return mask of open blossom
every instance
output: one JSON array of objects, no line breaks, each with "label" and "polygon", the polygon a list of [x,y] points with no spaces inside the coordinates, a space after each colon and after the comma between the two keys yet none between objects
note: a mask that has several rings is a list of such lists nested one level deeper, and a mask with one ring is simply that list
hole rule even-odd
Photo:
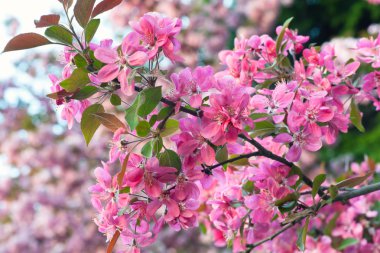
[{"label": "open blossom", "polygon": [[213,77],[213,69],[209,66],[204,67],[198,67],[191,71],[190,68],[186,68],[178,73],[172,73],[171,78],[176,88],[167,95],[168,99],[175,101],[180,101],[185,98],[189,97],[188,102],[191,106],[195,108],[199,108],[202,104],[202,93],[206,92],[213,87],[214,82]]},{"label": "open blossom", "polygon": [[132,192],[137,192],[143,189],[145,190],[147,195],[151,197],[156,197],[160,196],[162,190],[163,184],[175,181],[176,177],[174,173],[178,172],[176,168],[160,166],[157,158],[153,157],[145,161],[145,159],[138,155],[132,154],[129,159],[127,169],[126,175],[127,181],[127,185],[131,187]]},{"label": "open blossom", "polygon": [[281,82],[276,85],[276,88],[272,91],[273,90],[264,91],[263,94],[254,95],[250,100],[250,105],[255,112],[260,113],[267,113],[273,116],[273,120],[275,123],[279,123],[284,120],[285,114],[285,109],[289,107],[293,100],[295,93],[289,89],[288,84],[283,82]]},{"label": "open blossom", "polygon": [[[109,171],[109,166],[107,163],[103,163],[103,167],[96,168],[94,173],[98,183],[88,188],[92,195],[92,204],[96,209],[101,210],[102,208],[102,202],[106,203],[114,200],[117,196],[117,204],[120,208],[120,206],[124,206],[128,203],[129,199],[128,194],[119,194],[119,186],[117,182],[117,177],[112,177]],[[122,187],[126,186],[124,182],[121,186]]]},{"label": "open blossom", "polygon": [[180,120],[180,128],[182,132],[178,135],[171,137],[176,142],[178,149],[177,148],[178,154],[184,157],[184,165],[191,168],[195,166],[197,162],[203,163],[207,165],[212,165],[215,161],[215,152],[213,148],[208,144],[206,139],[201,135],[201,128],[199,120],[195,118],[186,118]]},{"label": "open blossom", "polygon": [[180,211],[178,217],[174,217],[172,216],[166,217],[166,220],[171,228],[172,228],[176,231],[180,231],[182,229],[186,230],[190,228],[195,227],[198,225],[197,220],[197,209],[199,208],[199,204],[200,204],[197,200],[193,199],[187,199],[178,203]]},{"label": "open blossom", "polygon": [[315,151],[319,150],[322,146],[321,136],[321,132],[314,132],[309,128],[302,129],[298,128],[291,135],[286,133],[282,133],[276,136],[273,141],[281,143],[292,143],[291,147],[286,155],[286,159],[291,162],[295,162],[299,160],[301,156],[302,150],[303,149],[310,151]]},{"label": "open blossom", "polygon": [[294,100],[290,111],[288,117],[288,121],[289,127],[291,131],[295,131],[300,126],[304,126],[316,135],[320,135],[321,129],[318,123],[324,123],[328,122],[333,119],[334,115],[334,111],[330,107],[325,105],[326,99],[317,97],[315,98],[312,97],[304,103],[299,100]]},{"label": "open blossom", "polygon": [[251,124],[252,120],[248,116],[248,111],[249,95],[245,93],[243,89],[237,88],[235,89],[225,90],[220,94],[212,94],[210,97],[210,106],[201,107],[204,113],[203,118],[204,118],[203,125],[204,127],[201,132],[202,136],[210,140],[217,145],[223,144],[226,142],[232,142],[236,140],[238,136],[238,134],[242,132],[245,125]]},{"label": "open blossom", "polygon": [[376,39],[372,38],[361,38],[357,43],[357,57],[359,61],[369,64],[374,68],[379,68],[380,66],[380,33]]},{"label": "open blossom", "polygon": [[138,35],[140,40],[144,44],[142,44],[147,51],[149,60],[150,59],[154,58],[159,51],[159,49],[162,49],[165,56],[169,58],[170,60],[175,61],[180,59],[177,53],[180,48],[180,44],[175,36],[180,32],[182,23],[180,19],[176,18],[173,19],[168,17],[165,17],[158,13],[153,12],[149,12],[139,19],[139,21],[134,21],[130,22],[131,26]]},{"label": "open blossom", "polygon": [[131,33],[125,37],[121,46],[121,51],[117,48],[105,47],[98,47],[94,52],[95,57],[106,65],[99,70],[97,77],[99,81],[104,82],[108,82],[118,78],[122,91],[127,95],[133,94],[134,89],[134,85],[133,81],[129,81],[131,72],[131,66],[135,66],[144,65],[148,58],[147,54],[139,45],[138,37],[135,33]]}]

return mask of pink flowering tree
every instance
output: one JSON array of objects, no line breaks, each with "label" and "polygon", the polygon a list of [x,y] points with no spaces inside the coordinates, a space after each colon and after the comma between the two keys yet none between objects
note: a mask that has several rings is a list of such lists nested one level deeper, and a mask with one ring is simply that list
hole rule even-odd
[{"label": "pink flowering tree", "polygon": [[[92,41],[100,22],[98,15],[117,6],[122,1],[104,0],[96,4],[94,0],[60,0],[67,20],[60,23],[61,16],[54,14],[42,16],[36,23],[36,27],[46,27],[45,36],[34,33],[26,33],[15,36],[5,47],[5,52],[52,44],[63,45],[66,63],[60,77],[51,75],[51,93],[47,95],[61,108],[62,116],[68,123],[69,129],[78,121],[87,146],[99,127],[103,126],[113,133],[108,158],[94,170],[97,183],[89,188],[89,197],[97,213],[95,222],[108,243],[107,252],[112,252],[117,242],[121,244],[121,252],[139,252],[143,248],[153,244],[165,227],[178,231],[199,227],[203,233],[211,235],[217,247],[231,247],[234,252],[323,252],[379,252],[380,235],[379,224],[379,197],[378,166],[369,157],[359,164],[351,164],[346,172],[337,179],[323,173],[311,178],[303,171],[302,154],[306,152],[316,152],[324,146],[334,144],[340,133],[347,133],[351,124],[364,133],[358,102],[370,101],[379,109],[379,38],[362,38],[354,50],[356,58],[343,63],[337,60],[333,46],[306,47],[309,38],[289,28],[290,19],[276,29],[277,37],[254,35],[247,39],[235,39],[234,49],[221,51],[218,56],[222,67],[216,70],[209,66],[199,66],[193,69],[186,68],[167,76],[164,66],[181,62],[181,44],[177,38],[181,30],[181,20],[150,12],[130,24],[131,30],[118,45],[106,37],[98,43]],[[359,69],[362,63],[371,71],[360,75]]]}]

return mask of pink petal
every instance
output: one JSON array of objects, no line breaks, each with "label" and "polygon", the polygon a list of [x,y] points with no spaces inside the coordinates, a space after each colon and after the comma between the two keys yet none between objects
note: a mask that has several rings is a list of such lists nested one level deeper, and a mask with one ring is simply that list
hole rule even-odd
[{"label": "pink petal", "polygon": [[216,122],[211,122],[204,128],[201,131],[202,136],[206,138],[211,138],[215,136],[220,130],[220,125]]},{"label": "pink petal", "polygon": [[287,154],[286,155],[286,159],[290,162],[295,162],[299,160],[301,155],[302,151],[301,147],[298,145],[293,144],[290,148]]},{"label": "pink petal", "polygon": [[281,143],[288,143],[292,141],[293,139],[291,135],[287,133],[282,133],[278,135],[273,139],[274,142]]},{"label": "pink petal", "polygon": [[141,51],[137,51],[128,57],[128,63],[132,66],[144,65],[147,61],[148,59],[148,55],[146,53]]},{"label": "pink petal", "polygon": [[119,72],[119,65],[117,64],[109,64],[102,67],[98,73],[98,77],[99,81],[104,82],[108,82],[113,80],[118,76]]},{"label": "pink petal", "polygon": [[118,60],[118,54],[116,50],[110,48],[98,47],[94,52],[94,56],[100,61],[107,64],[111,64],[117,62]]},{"label": "pink petal", "polygon": [[202,104],[202,96],[201,94],[197,94],[192,96],[191,96],[189,101],[190,105],[194,108],[199,108]]},{"label": "pink petal", "polygon": [[201,155],[203,162],[207,165],[212,165],[215,161],[215,152],[213,148],[208,145],[207,145],[201,149]]},{"label": "pink petal", "polygon": [[152,216],[156,213],[156,211],[160,208],[162,204],[158,199],[154,199],[153,201],[148,204],[146,211],[147,215],[151,217]]}]

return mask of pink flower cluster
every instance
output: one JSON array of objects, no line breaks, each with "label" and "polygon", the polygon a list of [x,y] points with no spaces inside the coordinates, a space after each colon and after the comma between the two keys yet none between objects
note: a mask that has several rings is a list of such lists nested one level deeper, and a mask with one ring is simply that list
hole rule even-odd
[{"label": "pink flower cluster", "polygon": [[376,110],[380,110],[380,91],[379,87],[380,87],[379,77],[380,72],[378,70],[380,67],[380,34],[376,39],[372,38],[363,38],[358,41],[356,50],[358,60],[365,64],[370,65],[373,71],[368,73],[363,76],[362,83],[362,91],[359,96],[373,102],[376,107]]},{"label": "pink flower cluster", "polygon": [[[361,61],[377,69],[378,41],[362,39],[358,45],[358,61],[353,59],[343,64],[337,61],[334,48],[330,46],[306,48],[305,43],[310,39],[286,27],[277,27],[277,41],[267,35],[253,36],[248,39],[235,39],[235,49],[220,52],[219,58],[225,69],[215,73],[211,66],[198,67],[194,69],[186,68],[170,76],[170,87],[161,87],[164,93],[160,101],[172,107],[170,114],[160,115],[167,107],[154,108],[146,115],[138,108],[132,116],[133,108],[151,104],[156,97],[150,97],[151,100],[134,92],[157,88],[161,57],[165,57],[174,62],[180,60],[178,53],[181,45],[176,38],[181,28],[180,19],[164,17],[157,13],[147,13],[138,22],[131,22],[132,31],[123,40],[121,46],[113,47],[111,40],[104,40],[98,45],[89,45],[96,59],[101,62],[102,66],[88,74],[93,86],[105,89],[105,97],[120,89],[119,95],[129,96],[133,95],[137,98],[126,111],[127,127],[111,116],[99,115],[109,120],[103,124],[114,131],[109,158],[102,166],[95,169],[97,183],[90,187],[92,202],[98,213],[95,223],[111,242],[120,235],[127,252],[139,252],[140,248],[153,244],[165,223],[175,231],[190,229],[201,224],[212,235],[217,246],[233,246],[233,252],[240,252],[274,232],[293,214],[303,209],[310,209],[316,199],[308,196],[299,200],[301,175],[295,175],[294,162],[299,162],[303,151],[316,152],[325,144],[334,144],[339,133],[348,131],[349,124],[359,125],[360,112],[355,111],[355,100],[364,97],[368,98],[377,85],[377,71],[367,74],[358,86],[353,80]],[[363,229],[360,224],[347,223],[359,214],[372,218],[375,213],[365,213],[373,202],[367,203],[367,196],[355,200],[338,224],[332,235],[343,239],[360,236]],[[79,102],[80,107],[73,109],[77,102],[63,100],[65,107],[65,117],[71,127],[74,117],[78,116],[89,103],[86,99]],[[332,251],[330,237],[307,239],[318,248]],[[273,252],[293,252],[297,249],[292,245],[286,248],[270,244]],[[283,206],[284,197],[295,196],[294,206]],[[72,70],[71,64],[66,70],[63,78],[69,78]],[[58,80],[54,79],[54,91],[61,92]],[[112,165],[121,168],[118,173],[112,170]],[[315,225],[322,221],[316,218]]]}]

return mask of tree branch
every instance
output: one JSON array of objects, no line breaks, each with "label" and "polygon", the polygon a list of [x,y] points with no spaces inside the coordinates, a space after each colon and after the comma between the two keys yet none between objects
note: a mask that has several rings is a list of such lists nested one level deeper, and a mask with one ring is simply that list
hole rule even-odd
[{"label": "tree branch", "polygon": [[247,247],[246,253],[248,253],[253,249],[268,241],[270,241],[272,240],[287,230],[292,227],[297,223],[303,219],[304,218],[300,219],[292,223],[289,223],[284,226],[279,230],[275,233],[253,244],[249,244],[245,246]]},{"label": "tree branch", "polygon": [[257,156],[261,155],[261,153],[257,151],[258,152],[254,152],[241,155],[238,156],[224,161],[214,165],[210,166],[205,166],[205,170],[209,170],[210,171],[216,168],[225,164],[234,162],[240,160],[240,159],[249,158],[253,156]]},{"label": "tree branch", "polygon": [[[294,165],[293,163],[288,161],[284,158],[277,155],[271,152],[261,145],[260,143],[253,139],[249,138],[243,134],[239,134],[239,137],[243,139],[251,144],[257,148],[261,154],[261,155],[271,159],[277,161],[290,167],[293,167]],[[312,188],[313,186],[313,181],[309,178],[306,175],[302,174],[302,181],[307,185]],[[318,192],[318,196],[323,196],[324,194],[323,190],[319,188]]]},{"label": "tree branch", "polygon": [[[275,160],[284,164],[290,167],[292,167],[294,164],[288,161],[282,157],[276,155],[268,150],[255,140],[247,137],[243,134],[239,134],[239,137],[250,143],[258,149],[261,154],[260,155],[264,156],[273,160]],[[202,118],[203,114],[203,111],[199,110],[196,111],[182,106],[180,106],[179,110],[185,113],[192,115],[196,117]],[[307,175],[302,174],[302,181],[311,188],[313,185],[313,183],[311,179],[306,176]],[[170,106],[175,107],[176,103],[169,100],[165,98],[161,98],[161,100],[160,101]],[[140,92],[144,89],[135,85],[135,91]],[[318,193],[319,196],[323,196],[324,192],[320,189],[319,188]]]},{"label": "tree branch", "polygon": [[[380,190],[380,183],[376,183],[365,186],[361,187],[362,188],[352,190],[338,195],[332,202],[346,202],[351,199],[357,197],[371,193]],[[301,222],[304,218],[308,217],[311,214],[306,214],[308,215],[303,216],[292,222],[287,224],[280,229],[280,230],[273,234],[253,244],[249,244],[245,246],[247,247],[246,253],[248,253],[253,249],[266,242],[272,240],[293,226],[297,223]],[[312,207],[310,209],[314,209],[318,204]]]},{"label": "tree branch", "polygon": [[333,202],[345,202],[349,200],[350,199],[370,193],[375,191],[380,190],[380,182],[378,183],[376,183],[365,186],[358,189],[351,190],[338,195],[334,200],[333,198]]}]

